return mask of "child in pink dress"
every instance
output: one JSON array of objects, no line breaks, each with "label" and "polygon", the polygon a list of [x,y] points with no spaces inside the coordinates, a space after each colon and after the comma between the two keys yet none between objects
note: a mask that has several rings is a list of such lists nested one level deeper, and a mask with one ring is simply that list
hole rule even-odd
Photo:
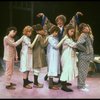
[{"label": "child in pink dress", "polygon": [[11,27],[7,29],[7,34],[4,38],[3,43],[4,41],[4,55],[3,59],[5,62],[6,69],[5,70],[6,85],[6,89],[15,89],[15,87],[13,87],[17,84],[12,83],[11,80],[13,73],[14,64],[14,60],[18,60],[18,58],[15,45],[13,44],[14,42],[14,36],[15,36],[17,32],[17,28],[15,27]]}]

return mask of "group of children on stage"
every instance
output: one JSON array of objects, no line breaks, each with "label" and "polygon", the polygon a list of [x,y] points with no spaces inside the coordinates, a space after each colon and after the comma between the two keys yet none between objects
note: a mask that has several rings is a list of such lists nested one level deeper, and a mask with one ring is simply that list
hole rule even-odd
[{"label": "group of children on stage", "polygon": [[[48,77],[48,87],[49,89],[58,90],[61,86],[61,90],[68,92],[74,91],[67,86],[72,85],[71,83],[67,83],[77,77],[77,88],[83,91],[89,91],[86,84],[86,79],[88,71],[90,61],[93,61],[93,36],[91,28],[88,24],[84,23],[79,24],[78,26],[77,20],[79,15],[83,15],[82,14],[81,12],[77,12],[72,18],[69,24],[65,26],[66,20],[66,16],[62,15],[57,16],[55,20],[57,25],[52,24],[50,21],[43,13],[39,13],[36,17],[42,17],[42,24],[38,24],[31,26],[28,25],[24,27],[22,36],[19,40],[15,41],[14,42],[14,37],[17,33],[17,28],[15,27],[9,27],[7,30],[7,34],[4,38],[4,55],[3,60],[4,58],[6,68],[5,72],[6,86],[7,89],[15,89],[16,84],[11,82],[11,78],[13,74],[14,62],[14,60],[18,61],[18,55],[16,49],[18,45],[22,44],[22,47],[20,53],[20,71],[22,72],[23,78],[23,87],[27,88],[28,89],[32,89],[32,84],[31,86],[32,83],[34,87],[41,88],[43,87],[43,84],[39,83],[38,80],[39,74],[41,70],[41,68],[47,66],[47,72],[45,78],[46,81]],[[31,72],[32,70],[34,77],[34,82],[28,79],[30,70]],[[54,82],[53,78],[56,78],[54,77],[59,77],[58,83]],[[78,34],[77,36],[77,32],[79,32]],[[78,52],[78,54],[75,53]]]}]

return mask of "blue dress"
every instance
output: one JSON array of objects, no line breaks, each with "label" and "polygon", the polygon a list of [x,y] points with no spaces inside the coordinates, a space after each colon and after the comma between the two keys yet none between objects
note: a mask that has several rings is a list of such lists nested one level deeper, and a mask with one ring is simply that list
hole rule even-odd
[{"label": "blue dress", "polygon": [[60,55],[59,48],[57,48],[58,40],[58,38],[57,37],[53,37],[53,35],[50,35],[48,39],[47,53],[47,57],[48,69],[48,76],[58,76],[56,75],[60,74]]}]

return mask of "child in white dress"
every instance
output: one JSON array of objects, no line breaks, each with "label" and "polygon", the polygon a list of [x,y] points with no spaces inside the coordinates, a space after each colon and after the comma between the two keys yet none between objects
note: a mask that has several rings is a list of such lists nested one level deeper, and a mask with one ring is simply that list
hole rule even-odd
[{"label": "child in white dress", "polygon": [[29,83],[33,83],[32,82],[28,80],[29,72],[30,71],[32,71],[32,49],[28,47],[31,45],[31,39],[29,37],[31,36],[33,29],[31,26],[25,26],[24,30],[23,28],[23,33],[24,35],[17,41],[15,43],[16,46],[20,44],[21,42],[22,44],[22,48],[20,54],[20,70],[23,74],[23,87],[28,88],[26,89],[31,89],[32,88],[29,84]]},{"label": "child in white dress", "polygon": [[73,26],[72,25],[68,25],[66,30],[66,34],[68,37],[63,43],[63,49],[61,58],[62,70],[61,77],[60,78],[62,86],[62,88],[61,89],[67,92],[72,92],[73,90],[69,88],[66,87],[66,80],[67,82],[73,80],[78,74],[78,70],[76,64],[77,58],[76,53],[74,49],[75,47],[76,49],[76,44],[73,40],[73,38],[75,30]]}]

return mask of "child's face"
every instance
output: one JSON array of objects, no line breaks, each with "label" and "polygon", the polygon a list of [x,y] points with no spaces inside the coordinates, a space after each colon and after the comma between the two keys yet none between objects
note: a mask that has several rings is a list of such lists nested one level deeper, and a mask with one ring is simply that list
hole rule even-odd
[{"label": "child's face", "polygon": [[13,37],[16,35],[17,31],[11,30],[9,33],[10,36]]},{"label": "child's face", "polygon": [[70,37],[74,35],[75,31],[74,29],[70,29],[68,32],[68,33]]},{"label": "child's face", "polygon": [[27,32],[27,36],[29,36],[30,37],[32,33],[33,32],[29,31]]},{"label": "child's face", "polygon": [[87,26],[88,27],[84,27],[83,30],[84,33],[89,33],[90,31],[89,27]]},{"label": "child's face", "polygon": [[58,32],[54,31],[53,34],[53,35],[55,38],[58,34]]},{"label": "child's face", "polygon": [[37,33],[41,35],[45,35],[45,31],[43,30],[38,30],[40,31],[36,31]]},{"label": "child's face", "polygon": [[60,27],[64,26],[64,24],[63,20],[59,18],[57,22],[57,26]]}]

